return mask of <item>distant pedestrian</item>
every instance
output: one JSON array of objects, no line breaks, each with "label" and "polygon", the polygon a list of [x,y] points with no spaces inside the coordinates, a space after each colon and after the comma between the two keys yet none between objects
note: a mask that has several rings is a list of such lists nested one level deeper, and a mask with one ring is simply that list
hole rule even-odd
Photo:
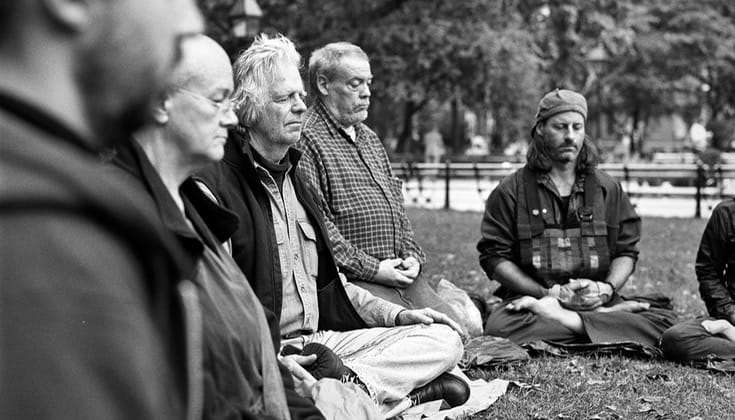
[{"label": "distant pedestrian", "polygon": [[425,162],[430,163],[439,163],[445,152],[445,150],[442,136],[437,127],[433,126],[431,130],[424,134],[425,158]]}]

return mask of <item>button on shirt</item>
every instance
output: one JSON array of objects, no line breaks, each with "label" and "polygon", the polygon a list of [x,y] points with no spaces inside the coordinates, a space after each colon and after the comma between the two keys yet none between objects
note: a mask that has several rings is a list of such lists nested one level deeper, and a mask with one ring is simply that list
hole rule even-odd
[{"label": "button on shirt", "polygon": [[321,102],[318,102],[305,113],[302,135],[297,145],[304,153],[298,166],[301,173],[313,185],[321,196],[325,222],[339,267],[348,277],[370,281],[377,275],[379,261],[390,258],[414,256],[423,266],[425,258],[421,249],[414,239],[413,231],[406,214],[403,201],[402,182],[394,176],[384,147],[375,133],[363,124],[354,125],[354,136],[348,135],[333,119]]}]

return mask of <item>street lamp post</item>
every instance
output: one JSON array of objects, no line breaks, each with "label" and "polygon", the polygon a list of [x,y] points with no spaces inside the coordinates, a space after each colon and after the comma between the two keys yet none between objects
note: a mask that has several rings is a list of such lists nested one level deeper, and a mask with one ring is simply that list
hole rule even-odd
[{"label": "street lamp post", "polygon": [[597,45],[587,52],[585,59],[589,63],[591,70],[595,76],[591,79],[593,84],[590,88],[594,87],[595,94],[597,102],[596,107],[596,119],[595,136],[598,140],[602,136],[603,130],[602,123],[603,105],[603,95],[602,76],[610,60],[608,53],[602,45]]},{"label": "street lamp post", "polygon": [[237,0],[230,11],[229,18],[231,22],[232,34],[236,39],[249,38],[254,37],[259,31],[259,24],[263,13],[256,0]]}]

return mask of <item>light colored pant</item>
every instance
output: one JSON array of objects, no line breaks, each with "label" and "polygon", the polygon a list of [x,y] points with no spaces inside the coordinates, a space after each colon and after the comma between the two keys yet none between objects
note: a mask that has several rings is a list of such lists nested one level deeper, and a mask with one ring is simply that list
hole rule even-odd
[{"label": "light colored pant", "polygon": [[462,357],[463,349],[460,337],[454,330],[442,324],[389,327],[376,327],[345,332],[329,331],[321,331],[303,338],[304,345],[310,342],[318,342],[330,348],[342,359],[344,364],[355,372],[367,387],[372,397],[380,404],[401,399],[414,389],[426,384],[444,372],[452,369]]}]

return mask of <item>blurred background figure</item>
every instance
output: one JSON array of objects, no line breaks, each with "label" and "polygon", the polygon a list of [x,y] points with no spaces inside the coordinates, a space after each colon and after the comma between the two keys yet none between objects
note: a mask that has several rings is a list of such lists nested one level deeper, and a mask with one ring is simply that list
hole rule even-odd
[{"label": "blurred background figure", "polygon": [[442,136],[437,126],[433,126],[431,130],[424,134],[424,152],[425,162],[430,163],[436,163],[440,162],[445,153],[445,150]]}]

